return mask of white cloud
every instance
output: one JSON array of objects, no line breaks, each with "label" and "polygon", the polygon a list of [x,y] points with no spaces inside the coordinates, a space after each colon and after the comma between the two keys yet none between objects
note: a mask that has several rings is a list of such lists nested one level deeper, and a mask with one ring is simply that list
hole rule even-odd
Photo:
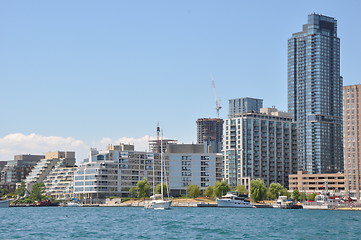
[{"label": "white cloud", "polygon": [[14,155],[25,154],[44,154],[45,152],[58,151],[76,151],[77,162],[81,162],[86,157],[90,148],[97,148],[100,150],[104,150],[110,144],[114,144],[112,145],[123,143],[131,144],[135,145],[135,149],[141,151],[148,150],[148,140],[154,138],[147,135],[139,138],[124,137],[114,140],[110,138],[103,138],[98,141],[95,141],[89,144],[84,141],[70,137],[50,136],[44,136],[33,133],[28,135],[20,133],[13,133],[0,138],[0,160],[12,160]]},{"label": "white cloud", "polygon": [[80,158],[80,154],[84,154],[88,151],[89,147],[84,141],[72,138],[72,137],[46,136],[39,135],[34,133],[27,135],[20,133],[13,133],[6,136],[0,139],[0,160],[8,160],[13,159],[13,155],[26,154],[44,154],[45,152],[58,151],[75,151]]}]

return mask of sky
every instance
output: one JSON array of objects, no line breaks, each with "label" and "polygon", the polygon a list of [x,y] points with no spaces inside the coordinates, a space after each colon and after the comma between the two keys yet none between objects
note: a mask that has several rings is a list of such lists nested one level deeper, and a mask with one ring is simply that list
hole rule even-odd
[{"label": "sky", "polygon": [[218,1],[213,0],[151,1],[98,1],[86,0],[38,1],[0,1],[0,160],[9,160],[18,154],[40,154],[51,151],[76,151],[77,160],[85,159],[90,147],[104,149],[108,144],[131,143],[138,150],[146,150],[148,139],[154,137],[158,121],[166,138],[176,139],[181,143],[196,143],[196,118],[216,117],[215,100],[210,74],[214,76],[217,96],[221,99],[220,117],[226,118],[228,113],[228,100],[241,97],[252,97],[264,99],[264,107],[276,106],[280,110],[287,111],[287,40],[294,33],[302,30],[302,25],[307,23],[307,15],[314,12],[336,18],[338,22],[338,35],[341,40],[341,72],[345,85],[360,84],[359,74],[361,49],[361,19],[359,15],[361,1],[355,0],[342,1],[326,0],[285,1],[277,0],[238,1],[234,0]]}]

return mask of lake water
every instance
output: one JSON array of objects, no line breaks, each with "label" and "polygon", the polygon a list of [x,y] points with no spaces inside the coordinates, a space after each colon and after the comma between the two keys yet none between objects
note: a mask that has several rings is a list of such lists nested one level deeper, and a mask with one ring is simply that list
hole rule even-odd
[{"label": "lake water", "polygon": [[33,207],[19,208],[0,208],[0,239],[361,239],[361,211],[294,210],[278,209],[241,209],[219,208],[173,208],[169,210],[146,210],[142,208],[128,207],[81,207],[77,208],[55,207]]}]

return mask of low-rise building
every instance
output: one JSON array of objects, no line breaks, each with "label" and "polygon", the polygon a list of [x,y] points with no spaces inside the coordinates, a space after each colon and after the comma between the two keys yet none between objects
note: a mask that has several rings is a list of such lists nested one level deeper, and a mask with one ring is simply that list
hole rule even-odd
[{"label": "low-rise building", "polygon": [[166,153],[166,158],[169,163],[169,182],[171,194],[173,196],[177,196],[186,195],[186,190],[188,185],[195,185],[199,186],[201,190],[205,190],[209,186],[214,185],[216,181],[221,181],[223,177],[222,173],[223,171],[223,154],[209,152],[209,147],[205,144],[169,144]]},{"label": "low-rise building", "polygon": [[160,158],[161,154],[142,151],[135,151],[133,145],[119,144],[121,145],[110,145],[106,151],[100,151],[94,148],[90,150],[89,158],[84,160],[75,173],[74,188],[74,192],[75,196],[87,203],[104,203],[107,197],[124,197],[129,196],[129,191],[131,187],[135,187],[137,182],[145,178],[152,187],[154,181],[154,186],[160,183],[161,175]]},{"label": "low-rise building", "polygon": [[313,174],[308,174],[307,171],[298,171],[297,174],[289,174],[289,191],[297,190],[301,192],[310,193],[320,193],[325,191],[329,192],[333,194],[337,194],[344,195],[345,193],[345,177],[344,173],[335,173]]},{"label": "low-rise building", "polygon": [[0,185],[4,188],[11,192],[15,191],[16,187],[16,183],[18,183],[25,180],[28,175],[40,159],[44,158],[44,155],[33,155],[28,154],[24,155],[16,155],[14,156],[14,160],[7,161],[6,163],[0,171]]},{"label": "low-rise building", "polygon": [[32,170],[27,177],[25,181],[28,191],[31,191],[33,185],[37,183],[44,182],[46,189],[46,191],[50,191],[50,187],[45,184],[48,176],[52,174],[52,172],[56,172],[60,170],[65,167],[67,168],[75,166],[76,159],[75,158],[75,152],[58,151],[56,152],[49,152],[45,154],[45,158],[41,159]]}]

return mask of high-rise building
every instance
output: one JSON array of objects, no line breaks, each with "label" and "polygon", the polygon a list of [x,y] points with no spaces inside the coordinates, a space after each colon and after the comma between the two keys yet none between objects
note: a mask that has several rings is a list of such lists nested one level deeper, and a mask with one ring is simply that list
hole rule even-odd
[{"label": "high-rise building", "polygon": [[360,193],[361,187],[361,150],[360,152],[361,143],[361,85],[354,85],[350,86],[346,86],[343,88],[344,92],[343,96],[344,104],[343,138],[344,142],[344,155],[345,179],[346,191],[350,197],[354,198],[361,199]]},{"label": "high-rise building", "polygon": [[288,187],[288,175],[293,174],[297,172],[297,127],[296,123],[292,122],[292,118],[289,113],[280,112],[275,108],[262,108],[259,113],[243,113],[240,117],[234,118],[226,119],[224,123],[224,145],[223,149],[224,157],[224,176],[227,182],[233,187],[239,185],[245,185],[248,190],[250,186],[250,181],[259,178],[263,180],[268,187],[272,183],[279,183],[285,187]]},{"label": "high-rise building", "polygon": [[343,170],[342,124],[342,78],[340,75],[340,40],[337,36],[337,21],[333,18],[317,14],[310,14],[308,17],[308,23],[303,26],[303,31],[294,33],[288,41],[288,110],[292,115],[294,120],[298,125],[298,158],[300,170],[304,170],[311,174],[316,173],[333,173]]},{"label": "high-rise building", "polygon": [[215,118],[201,118],[196,120],[197,126],[197,144],[201,144],[206,143],[212,146],[212,152],[217,153],[218,151],[218,153],[222,151],[222,146],[223,124],[223,119]]},{"label": "high-rise building", "polygon": [[230,99],[229,102],[229,113],[228,117],[230,118],[237,117],[242,113],[253,112],[259,113],[260,109],[263,108],[263,99],[244,97],[245,98]]}]

